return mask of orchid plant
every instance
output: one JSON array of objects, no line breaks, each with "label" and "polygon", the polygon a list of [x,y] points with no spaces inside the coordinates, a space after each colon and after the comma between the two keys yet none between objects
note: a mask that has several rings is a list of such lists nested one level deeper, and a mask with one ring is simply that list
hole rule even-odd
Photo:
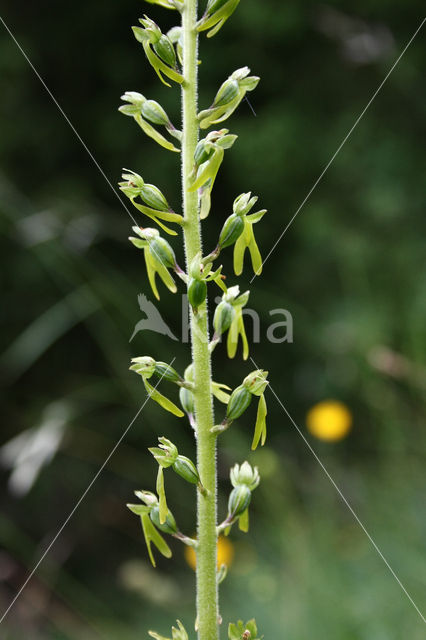
[{"label": "orchid plant", "polygon": [[[209,107],[197,112],[198,39],[204,31],[209,39],[218,32],[237,7],[239,0],[208,0],[202,16],[198,17],[197,0],[147,0],[181,15],[181,22],[166,33],[151,19],[145,15],[132,30],[161,82],[167,86],[180,85],[183,117],[181,130],[177,128],[159,103],[135,91],[128,91],[121,97],[124,103],[119,110],[132,118],[143,132],[166,150],[181,154],[183,204],[182,213],[176,212],[160,189],[149,183],[135,171],[125,169],[119,187],[137,210],[160,228],[134,226],[130,242],[143,252],[149,281],[155,297],[160,299],[156,277],[173,293],[177,291],[176,277],[186,285],[190,312],[192,361],[181,374],[169,364],[145,355],[132,358],[130,369],[140,376],[148,395],[164,409],[178,418],[186,418],[194,432],[197,453],[196,462],[181,453],[168,437],[160,435],[158,445],[148,449],[158,464],[156,492],[137,490],[135,494],[140,503],[127,505],[140,519],[150,559],[155,567],[154,549],[167,558],[171,556],[171,550],[164,536],[169,535],[194,548],[196,555],[196,613],[195,628],[199,640],[219,640],[221,620],[218,598],[218,586],[225,577],[227,568],[217,565],[217,543],[219,534],[228,535],[236,523],[242,531],[248,531],[249,519],[248,512],[252,494],[260,482],[259,472],[246,461],[233,467],[230,472],[231,489],[226,517],[218,525],[216,450],[217,440],[248,408],[254,397],[258,398],[257,414],[251,448],[265,444],[267,411],[264,395],[267,384],[267,371],[254,370],[234,389],[212,380],[211,367],[212,353],[226,335],[228,357],[234,358],[241,339],[244,360],[248,359],[249,347],[244,325],[243,309],[248,300],[249,292],[240,293],[238,285],[226,286],[218,257],[232,246],[235,276],[243,272],[245,254],[248,249],[254,271],[258,276],[262,269],[262,261],[252,226],[264,218],[265,210],[252,211],[258,199],[249,192],[238,196],[211,252],[204,255],[202,249],[202,222],[208,217],[212,204],[212,189],[226,153],[238,138],[227,129],[211,130],[202,139],[199,133],[229,119],[248,92],[255,90],[259,80],[247,67],[237,69],[222,83]],[[165,479],[171,472],[193,485],[197,494],[197,537],[191,537],[181,532],[166,499]],[[228,640],[259,640],[256,621],[228,623]],[[213,335],[210,340],[207,296],[209,287],[218,287],[222,296],[213,314]],[[186,258],[184,269],[177,264],[174,249],[161,232],[171,237],[182,234]],[[156,389],[160,380],[178,387],[179,405]],[[180,620],[172,630],[172,640],[188,640],[188,634]],[[222,420],[216,424],[213,412],[213,397],[225,406]],[[150,630],[149,635],[157,640],[171,640]]]}]

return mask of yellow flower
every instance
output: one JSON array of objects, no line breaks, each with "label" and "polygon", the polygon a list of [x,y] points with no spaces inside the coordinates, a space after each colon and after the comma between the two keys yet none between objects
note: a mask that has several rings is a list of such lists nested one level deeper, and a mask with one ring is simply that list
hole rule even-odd
[{"label": "yellow flower", "polygon": [[307,427],[311,434],[324,441],[331,442],[343,439],[350,431],[352,424],[352,416],[348,408],[343,403],[333,400],[325,400],[313,406],[309,411],[306,418]]},{"label": "yellow flower", "polygon": [[[234,547],[231,541],[227,538],[223,536],[219,536],[218,540],[217,559],[217,563],[218,569],[223,563],[229,567],[232,562],[234,555]],[[185,559],[187,563],[192,569],[196,570],[196,553],[193,547],[189,546],[185,546]]]}]

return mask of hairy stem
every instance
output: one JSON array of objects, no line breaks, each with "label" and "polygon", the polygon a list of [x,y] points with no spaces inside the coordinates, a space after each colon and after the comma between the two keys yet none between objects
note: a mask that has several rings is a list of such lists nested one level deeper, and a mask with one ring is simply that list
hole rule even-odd
[{"label": "hairy stem", "polygon": [[[216,438],[210,431],[214,423],[211,390],[211,365],[208,344],[208,324],[207,305],[205,301],[198,309],[197,314],[191,312],[191,338],[195,386],[194,393],[197,436],[197,456],[198,470],[205,493],[197,492],[198,500],[197,506],[198,538],[196,577],[197,584],[197,606],[198,636],[199,640],[218,640],[218,594],[216,572],[217,558],[216,505]],[[189,177],[193,167],[194,153],[198,138],[197,103],[197,55],[198,35],[195,29],[197,14],[197,0],[185,0],[182,16],[183,38],[183,74],[185,79],[182,88],[183,126],[182,145],[182,178],[184,223],[183,227],[187,266],[201,249],[201,231],[198,212],[199,206],[197,193],[188,192]]]}]

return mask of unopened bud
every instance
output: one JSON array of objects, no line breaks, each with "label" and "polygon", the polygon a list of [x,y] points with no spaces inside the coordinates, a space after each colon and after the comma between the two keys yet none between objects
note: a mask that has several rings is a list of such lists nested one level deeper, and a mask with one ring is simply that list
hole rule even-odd
[{"label": "unopened bud", "polygon": [[221,85],[216,95],[212,106],[217,107],[229,104],[230,102],[238,96],[239,92],[239,86],[237,81],[233,79],[229,78]]},{"label": "unopened bud", "polygon": [[242,514],[246,510],[250,503],[251,499],[251,492],[247,485],[239,485],[233,489],[230,494],[228,504],[228,518],[234,518]]},{"label": "unopened bud", "polygon": [[194,484],[198,484],[200,480],[198,472],[194,464],[190,459],[185,456],[179,455],[175,461],[172,466],[174,471],[188,482]]},{"label": "unopened bud", "polygon": [[228,421],[234,420],[241,416],[250,404],[252,399],[252,395],[244,385],[239,385],[232,393],[227,406],[227,410],[226,417]]},{"label": "unopened bud", "polygon": [[179,391],[179,397],[182,407],[187,414],[194,414],[194,396],[192,392],[184,387],[181,387]]},{"label": "unopened bud", "polygon": [[183,381],[181,377],[173,367],[166,363],[158,360],[155,364],[155,369],[154,373],[160,377],[161,379],[165,379],[172,382],[178,382]]},{"label": "unopened bud", "polygon": [[188,289],[188,298],[189,302],[194,309],[196,309],[205,301],[207,294],[207,286],[205,280],[198,280],[192,277],[189,282]]},{"label": "unopened bud", "polygon": [[151,520],[156,527],[160,530],[166,533],[173,534],[178,531],[175,519],[173,515],[170,510],[168,510],[165,522],[162,525],[160,522],[159,510],[159,506],[157,503],[151,510],[149,515]]},{"label": "unopened bud", "polygon": [[162,193],[155,185],[144,183],[140,190],[140,195],[143,201],[150,207],[154,209],[162,211],[169,210],[169,206],[166,199]]},{"label": "unopened bud", "polygon": [[235,315],[235,310],[233,306],[229,303],[223,300],[222,300],[216,308],[214,315],[213,322],[214,327],[216,334],[220,335],[229,329],[230,326]]},{"label": "unopened bud", "polygon": [[244,222],[242,218],[234,213],[230,216],[226,220],[220,233],[219,240],[219,245],[222,249],[235,243],[242,233],[244,229]]},{"label": "unopened bud", "polygon": [[197,167],[207,161],[212,154],[213,150],[212,145],[208,143],[206,139],[201,139],[197,144],[194,154],[194,161]]},{"label": "unopened bud", "polygon": [[153,44],[154,51],[166,64],[173,68],[177,67],[176,66],[176,53],[173,45],[169,38],[165,35],[161,35],[158,41]]},{"label": "unopened bud", "polygon": [[152,256],[158,261],[168,268],[174,268],[176,264],[176,260],[174,252],[172,248],[168,242],[162,237],[159,236],[152,239],[149,243],[149,250]]},{"label": "unopened bud", "polygon": [[165,111],[161,105],[157,102],[153,100],[146,100],[141,107],[141,112],[143,117],[148,120],[154,124],[161,125],[168,125],[170,121]]}]

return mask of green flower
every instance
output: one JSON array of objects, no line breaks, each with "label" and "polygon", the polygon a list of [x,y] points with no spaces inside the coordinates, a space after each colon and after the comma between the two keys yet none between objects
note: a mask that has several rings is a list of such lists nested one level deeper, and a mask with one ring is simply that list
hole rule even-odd
[{"label": "green flower", "polygon": [[[170,207],[165,197],[159,189],[154,185],[146,183],[140,175],[133,171],[124,169],[125,173],[122,174],[123,181],[118,183],[120,189],[131,201],[134,206],[141,212],[156,222],[164,231],[170,235],[177,235],[176,231],[172,230],[160,221],[161,220],[182,224],[183,220],[182,216],[175,213]],[[135,201],[138,197],[144,204]]]},{"label": "green flower", "polygon": [[142,44],[147,58],[163,84],[169,87],[172,86],[164,79],[163,75],[177,83],[182,84],[184,80],[183,76],[177,71],[177,64],[176,55],[173,43],[168,36],[164,35],[154,21],[146,16],[139,20],[143,28],[135,26],[132,29],[136,39]]},{"label": "green flower", "polygon": [[213,124],[219,123],[227,119],[236,109],[244,98],[247,92],[255,89],[260,79],[258,76],[249,76],[250,70],[248,67],[242,67],[234,72],[220,87],[211,106],[207,109],[202,111],[198,114],[201,129],[205,129],[209,127]]},{"label": "green flower", "polygon": [[144,132],[147,135],[157,142],[161,146],[176,153],[181,151],[177,148],[152,126],[152,124],[165,127],[169,134],[180,140],[182,133],[175,128],[161,105],[153,100],[147,100],[142,94],[131,91],[127,91],[120,98],[127,103],[119,107],[119,111],[125,115],[133,117],[136,122]]}]

